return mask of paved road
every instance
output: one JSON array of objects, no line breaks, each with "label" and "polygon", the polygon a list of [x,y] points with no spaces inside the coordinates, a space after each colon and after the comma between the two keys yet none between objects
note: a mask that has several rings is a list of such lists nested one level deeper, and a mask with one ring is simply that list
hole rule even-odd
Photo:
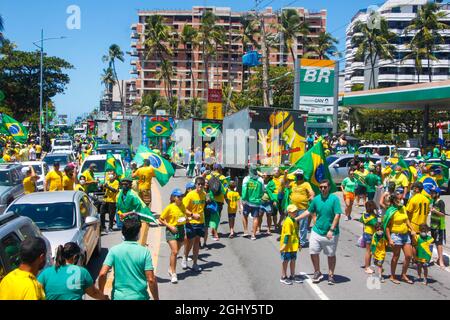
[{"label": "paved road", "polygon": [[[262,235],[255,242],[242,237],[242,224],[238,222],[237,227],[240,237],[233,239],[227,239],[229,230],[227,222],[223,222],[219,231],[223,237],[219,242],[210,243],[210,250],[201,250],[199,265],[205,270],[198,274],[188,270],[182,270],[178,259],[178,275],[179,283],[175,285],[171,284],[167,271],[170,252],[163,233],[152,228],[150,245],[154,258],[156,255],[157,274],[161,299],[174,300],[210,299],[229,300],[233,299],[276,300],[349,299],[418,299],[441,300],[450,298],[450,269],[444,270],[434,267],[430,268],[431,283],[427,286],[417,283],[410,285],[404,283],[397,285],[387,282],[380,286],[365,274],[362,267],[364,250],[356,247],[356,241],[362,231],[362,225],[357,221],[347,221],[343,219],[340,224],[341,228],[335,280],[338,284],[329,287],[326,281],[316,285],[309,280],[302,284],[286,286],[279,283],[281,265],[278,248],[277,233],[270,237]],[[299,255],[297,262],[297,273],[305,273],[307,277],[312,277],[313,270],[309,255],[308,249],[304,249]],[[163,207],[168,204],[170,191],[176,187],[183,187],[188,180],[179,176],[170,181],[168,185],[161,189],[161,199]],[[102,240],[105,254],[107,249],[121,241],[120,235],[116,233],[105,236]],[[90,262],[89,269],[94,277],[96,277],[102,257]],[[321,272],[327,274],[326,256],[321,256]],[[385,270],[390,270],[390,256],[389,253],[385,263]],[[353,215],[355,219],[359,219],[361,210],[357,208]],[[409,269],[409,275],[416,278],[418,273],[413,269]],[[450,209],[450,197],[445,195],[446,206]],[[226,220],[226,207],[222,219]],[[264,221],[263,230],[267,227]],[[400,264],[397,273],[401,272]]]}]

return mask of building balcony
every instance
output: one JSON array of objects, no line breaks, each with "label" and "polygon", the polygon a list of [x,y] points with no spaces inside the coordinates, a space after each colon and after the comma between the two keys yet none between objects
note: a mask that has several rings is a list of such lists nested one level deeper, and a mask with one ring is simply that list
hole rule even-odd
[{"label": "building balcony", "polygon": [[137,46],[137,42],[131,42],[131,46],[132,48],[136,48]]},{"label": "building balcony", "polygon": [[131,56],[136,57],[140,56],[139,55],[138,51],[134,50],[133,50],[129,52],[126,52]]},{"label": "building balcony", "polygon": [[138,75],[139,73],[137,69],[135,68],[133,68],[130,72],[130,74],[134,74]]},{"label": "building balcony", "polygon": [[140,35],[136,32],[132,32],[130,37],[132,38],[130,39],[139,39],[140,37]]},{"label": "building balcony", "polygon": [[136,23],[135,23],[131,25],[131,29],[133,30],[137,30],[137,28],[138,24]]}]

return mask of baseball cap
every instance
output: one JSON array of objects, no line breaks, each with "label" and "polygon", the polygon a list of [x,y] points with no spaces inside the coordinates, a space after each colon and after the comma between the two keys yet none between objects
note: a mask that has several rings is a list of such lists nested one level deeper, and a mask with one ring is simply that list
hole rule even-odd
[{"label": "baseball cap", "polygon": [[219,164],[214,164],[213,169],[216,170],[222,170],[222,166]]},{"label": "baseball cap", "polygon": [[297,170],[292,174],[297,175],[304,175],[304,171],[300,169]]},{"label": "baseball cap", "polygon": [[21,169],[23,175],[24,173],[24,175],[28,174],[29,170],[30,172],[30,168],[26,167],[25,167]]},{"label": "baseball cap", "polygon": [[190,182],[186,184],[185,188],[186,190],[191,189],[195,189],[195,184],[194,182]]},{"label": "baseball cap", "polygon": [[404,188],[402,187],[400,187],[396,189],[395,192],[398,193],[403,193],[404,192]]},{"label": "baseball cap", "polygon": [[200,170],[200,171],[202,174],[206,171],[206,167],[202,167]]},{"label": "baseball cap", "polygon": [[289,213],[298,211],[298,207],[295,205],[289,205],[287,208],[287,212]]},{"label": "baseball cap", "polygon": [[181,197],[183,196],[183,192],[180,189],[176,188],[178,189],[174,189],[171,194],[171,196]]}]

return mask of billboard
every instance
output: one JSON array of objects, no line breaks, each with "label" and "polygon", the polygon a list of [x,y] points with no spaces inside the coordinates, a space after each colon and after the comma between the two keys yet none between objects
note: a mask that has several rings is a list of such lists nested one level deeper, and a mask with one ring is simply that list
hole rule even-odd
[{"label": "billboard", "polygon": [[222,99],[222,90],[220,89],[209,89],[208,92],[208,100],[206,117],[207,119],[218,120],[222,120],[223,118],[223,113],[222,108],[223,110]]}]

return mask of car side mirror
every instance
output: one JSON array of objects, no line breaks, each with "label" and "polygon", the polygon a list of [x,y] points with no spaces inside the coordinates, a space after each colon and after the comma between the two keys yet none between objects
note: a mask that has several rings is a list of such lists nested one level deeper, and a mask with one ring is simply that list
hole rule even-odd
[{"label": "car side mirror", "polygon": [[334,168],[339,168],[339,164],[335,164],[331,167]]},{"label": "car side mirror", "polygon": [[84,229],[90,226],[97,224],[99,221],[99,219],[97,217],[89,216],[87,217],[86,218],[84,224],[82,228]]}]

